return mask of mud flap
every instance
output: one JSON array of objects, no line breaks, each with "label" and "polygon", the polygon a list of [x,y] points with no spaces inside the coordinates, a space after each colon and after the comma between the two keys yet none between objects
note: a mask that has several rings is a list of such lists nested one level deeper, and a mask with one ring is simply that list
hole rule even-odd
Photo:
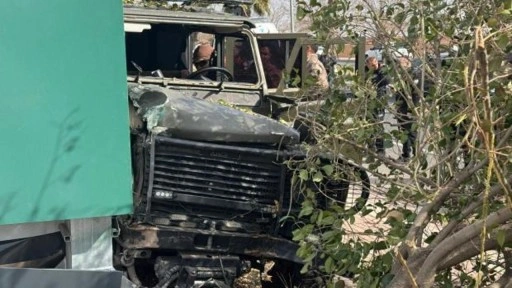
[{"label": "mud flap", "polygon": [[[65,251],[65,244],[60,233],[55,231],[54,233],[4,241],[0,241],[0,267],[36,268],[54,268],[64,259]],[[1,287],[9,287],[7,286],[0,286]]]}]

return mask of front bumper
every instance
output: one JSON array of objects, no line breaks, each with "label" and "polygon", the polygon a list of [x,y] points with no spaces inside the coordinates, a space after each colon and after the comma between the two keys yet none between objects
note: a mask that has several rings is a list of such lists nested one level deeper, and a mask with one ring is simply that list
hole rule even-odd
[{"label": "front bumper", "polygon": [[275,237],[268,235],[255,235],[232,232],[214,231],[174,227],[155,226],[144,224],[130,224],[121,228],[121,234],[118,240],[121,245],[126,249],[155,249],[185,251],[194,251],[208,253],[219,253],[270,259],[281,259],[301,264],[302,261],[296,254],[298,247],[296,243],[282,238]]}]

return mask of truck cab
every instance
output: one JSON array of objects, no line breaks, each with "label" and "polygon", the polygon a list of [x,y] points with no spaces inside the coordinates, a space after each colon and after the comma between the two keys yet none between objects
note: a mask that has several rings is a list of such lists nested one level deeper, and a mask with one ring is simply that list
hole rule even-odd
[{"label": "truck cab", "polygon": [[[133,8],[125,8],[125,37],[134,184],[134,215],[117,217],[120,229],[118,240],[115,267],[126,272],[133,283],[149,287],[217,287],[215,283],[231,286],[236,279],[252,269],[260,269],[269,261],[276,261],[276,267],[285,267],[297,277],[301,261],[296,254],[297,245],[291,240],[290,227],[283,228],[280,219],[298,196],[293,192],[292,175],[284,163],[289,159],[303,157],[299,134],[296,130],[271,118],[272,106],[257,40],[251,30],[254,26],[244,18],[221,14],[207,14]],[[208,45],[210,56],[205,67],[194,66],[195,50],[202,45]]]},{"label": "truck cab", "polygon": [[[287,287],[305,283],[300,271],[302,261],[296,254],[298,246],[292,239],[293,221],[282,221],[283,216],[298,215],[301,196],[299,186],[293,180],[293,169],[286,164],[291,160],[300,160],[306,156],[300,133],[290,124],[282,123],[273,117],[281,102],[290,103],[290,99],[280,95],[279,88],[289,81],[285,76],[295,62],[305,60],[302,54],[291,64],[285,65],[304,51],[299,42],[273,41],[279,39],[258,39],[251,31],[255,26],[245,18],[221,14],[207,14],[131,8],[125,8],[126,55],[134,184],[134,214],[127,217],[117,217],[120,233],[117,243],[116,268],[124,270],[134,283],[148,287],[229,287],[250,271],[257,270],[260,276],[266,273],[276,276],[264,285],[270,287]],[[329,197],[343,201],[347,197],[348,181],[330,181],[327,176],[322,182],[313,184],[310,189],[322,189]],[[197,48],[206,46],[207,57],[197,58]],[[334,158],[327,155],[318,161],[330,162]],[[207,61],[206,65],[194,65],[197,60]],[[282,49],[285,54],[278,54],[276,48]],[[272,269],[264,271],[269,262]],[[322,202],[327,199],[319,193]],[[285,52],[296,54],[288,57]]]}]

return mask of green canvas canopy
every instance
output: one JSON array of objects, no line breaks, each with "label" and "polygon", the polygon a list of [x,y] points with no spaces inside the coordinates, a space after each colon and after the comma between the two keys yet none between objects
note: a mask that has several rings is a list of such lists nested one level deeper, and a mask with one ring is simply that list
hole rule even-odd
[{"label": "green canvas canopy", "polygon": [[0,133],[0,224],[6,224],[93,217],[130,213],[132,206],[128,109],[123,23],[122,1],[106,1],[102,0],[76,1],[53,0],[41,1],[0,1]]}]

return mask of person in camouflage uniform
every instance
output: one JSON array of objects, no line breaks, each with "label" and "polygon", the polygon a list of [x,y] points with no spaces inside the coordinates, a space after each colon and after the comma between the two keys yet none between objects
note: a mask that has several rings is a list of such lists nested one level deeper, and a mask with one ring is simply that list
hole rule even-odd
[{"label": "person in camouflage uniform", "polygon": [[308,76],[312,77],[315,81],[315,88],[320,92],[329,88],[327,72],[322,62],[319,59],[316,53],[319,46],[311,44],[306,47],[307,62],[306,65]]}]

